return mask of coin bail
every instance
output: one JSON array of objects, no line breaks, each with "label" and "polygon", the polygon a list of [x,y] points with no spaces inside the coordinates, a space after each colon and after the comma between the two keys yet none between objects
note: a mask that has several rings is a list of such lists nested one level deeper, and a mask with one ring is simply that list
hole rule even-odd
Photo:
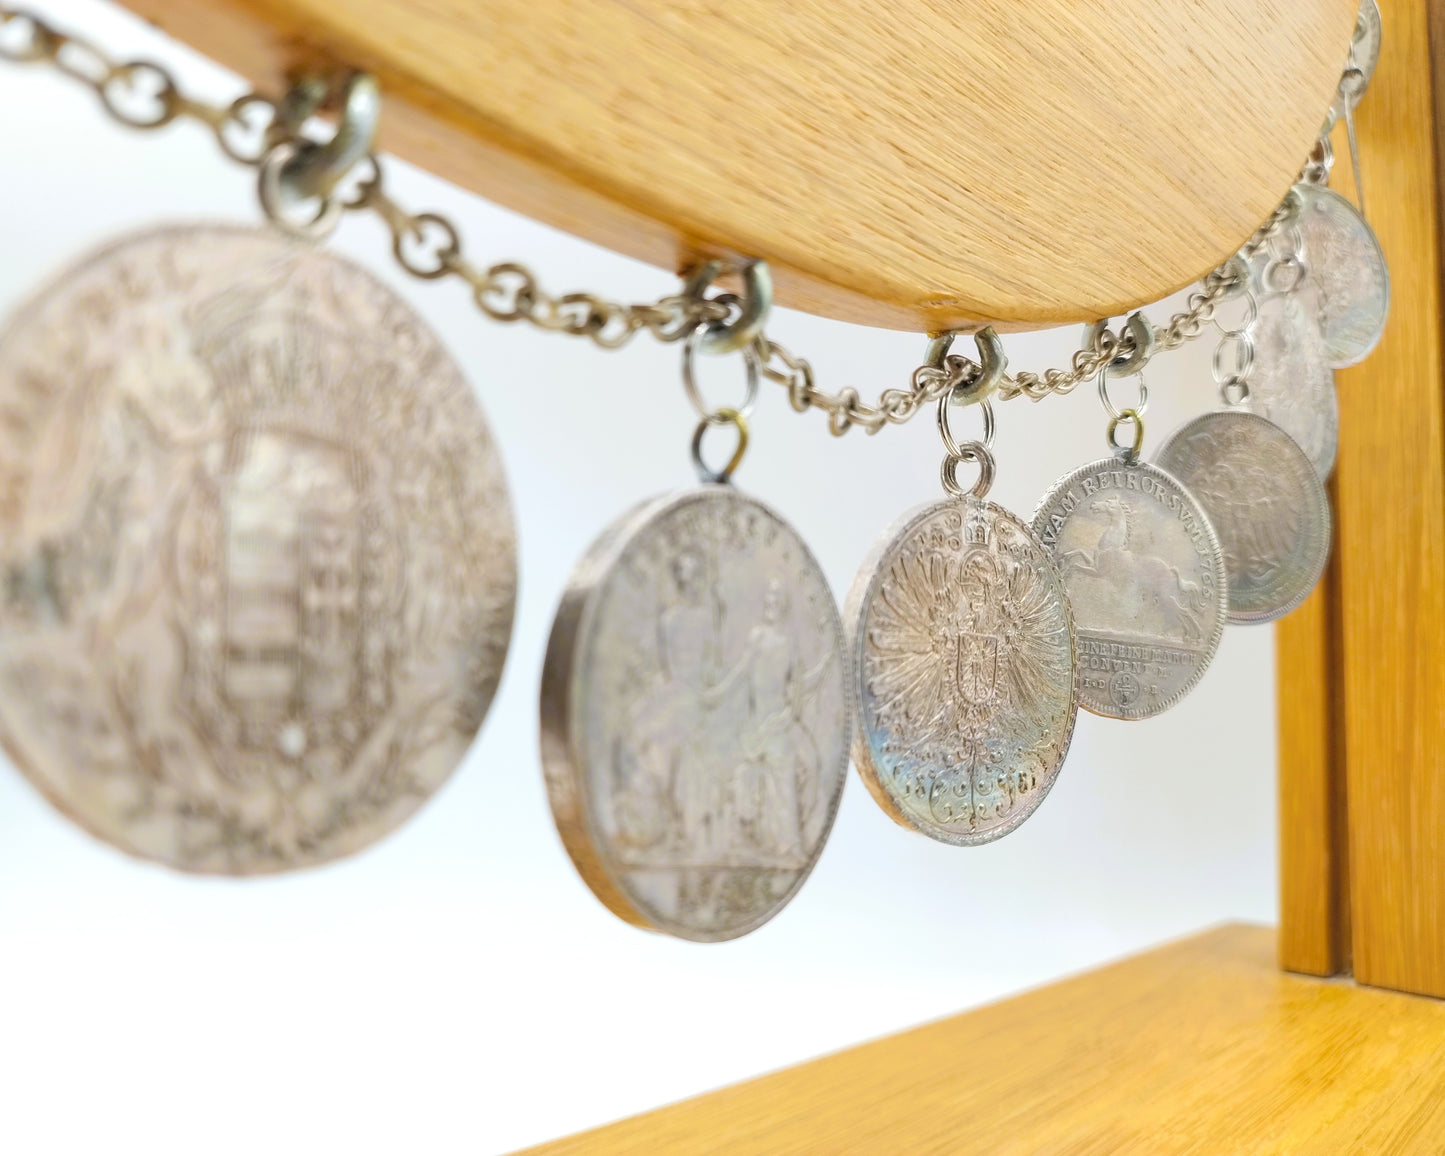
[{"label": "coin bail", "polygon": [[[984,499],[991,488],[996,472],[995,460],[991,452],[995,431],[995,419],[991,404],[986,398],[978,403],[982,415],[984,431],[982,439],[959,443],[951,430],[950,411],[953,393],[947,393],[940,397],[937,410],[937,424],[946,452],[941,467],[941,484],[949,495],[957,497],[969,494],[978,499]],[[965,489],[957,478],[957,466],[965,463],[976,463],[980,469],[972,487]]]}]

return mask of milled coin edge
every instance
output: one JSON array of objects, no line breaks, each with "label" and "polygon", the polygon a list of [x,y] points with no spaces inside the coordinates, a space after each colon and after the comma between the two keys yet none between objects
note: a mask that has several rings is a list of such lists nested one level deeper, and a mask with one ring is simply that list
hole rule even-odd
[{"label": "milled coin edge", "polygon": [[569,576],[554,621],[544,661],[540,703],[542,767],[554,820],[568,854],[585,883],[609,910],[632,925],[692,942],[725,942],[745,936],[776,917],[794,898],[812,873],[828,842],[846,784],[849,745],[845,740],[832,775],[836,782],[816,847],[783,896],[754,919],[717,932],[701,931],[665,918],[630,893],[596,829],[593,798],[582,745],[585,723],[576,683],[596,628],[596,615],[603,583],[634,541],[656,520],[688,505],[724,497],[757,510],[790,535],[802,562],[812,570],[824,593],[840,668],[843,735],[852,733],[851,671],[845,634],[831,586],[811,549],[791,523],[766,504],[725,484],[706,484],[645,500],[610,524],[585,552]]}]

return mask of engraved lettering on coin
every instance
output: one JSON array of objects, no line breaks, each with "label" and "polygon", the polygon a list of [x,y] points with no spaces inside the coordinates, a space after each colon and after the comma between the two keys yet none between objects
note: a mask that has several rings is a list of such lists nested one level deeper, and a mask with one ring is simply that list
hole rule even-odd
[{"label": "engraved lettering on coin", "polygon": [[1158,464],[1176,476],[1196,496],[1217,531],[1224,553],[1228,582],[1230,621],[1244,624],[1272,621],[1299,605],[1318,581],[1327,561],[1330,538],[1330,513],[1327,495],[1307,456],[1283,430],[1263,418],[1248,412],[1224,411],[1197,417],[1173,434],[1158,453]]},{"label": "engraved lettering on coin", "polygon": [[1097,460],[1060,479],[1039,503],[1032,527],[1057,561],[1074,613],[1079,649],[1079,705],[1096,714],[1123,719],[1143,719],[1162,713],[1193,689],[1211,662],[1221,638],[1226,614],[1224,562],[1216,535],[1198,503],[1176,479],[1144,462],[1129,463],[1114,457]]},{"label": "engraved lettering on coin", "polygon": [[1316,294],[1307,287],[1299,292],[1270,294],[1261,298],[1256,322],[1251,334],[1254,344],[1253,364],[1248,377],[1247,409],[1271,421],[1289,434],[1307,455],[1321,478],[1327,478],[1333,467],[1337,446],[1338,410],[1334,373],[1325,359],[1316,312],[1310,306]]},{"label": "engraved lettering on coin", "polygon": [[509,637],[515,592],[515,545],[505,481],[483,414],[459,371],[422,320],[395,294],[351,262],[253,228],[187,225],[131,235],[86,258],[23,307],[0,334],[0,741],[26,774],[67,814],[119,848],[193,872],[274,873],[359,851],[396,827],[441,785],[468,749],[495,692]]},{"label": "engraved lettering on coin", "polygon": [[1372,351],[1383,333],[1389,302],[1389,279],[1385,258],[1371,227],[1349,201],[1328,188],[1301,183],[1293,187],[1301,202],[1298,220],[1310,282],[1318,293],[1320,327],[1326,363],[1336,368],[1352,365],[1364,359]]},{"label": "engraved lettering on coin", "polygon": [[583,879],[615,914],[635,924],[697,941],[725,940],[745,934],[774,916],[798,890],[822,851],[846,778],[849,724],[842,628],[831,592],[817,563],[794,531],[765,506],[725,486],[708,486],[652,501],[614,525],[576,566],[553,624],[542,688],[543,759],[555,820]]},{"label": "engraved lettering on coin", "polygon": [[948,844],[977,846],[1012,832],[1039,807],[1053,784],[1068,748],[1077,712],[1074,633],[1067,595],[1045,548],[1030,529],[999,505],[969,497],[929,505],[911,514],[880,543],[853,583],[846,615],[851,628],[859,713],[853,760],[879,805],[897,822]]}]

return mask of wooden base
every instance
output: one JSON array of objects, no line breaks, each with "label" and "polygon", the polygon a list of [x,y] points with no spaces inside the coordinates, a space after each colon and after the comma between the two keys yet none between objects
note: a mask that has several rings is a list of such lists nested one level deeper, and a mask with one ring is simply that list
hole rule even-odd
[{"label": "wooden base", "polygon": [[531,1150],[533,1156],[628,1153],[747,1156],[836,1153],[1063,1154],[1174,1153],[1437,1154],[1445,1149],[1445,1003],[1277,972],[1273,930],[1232,924],[1025,995]]}]

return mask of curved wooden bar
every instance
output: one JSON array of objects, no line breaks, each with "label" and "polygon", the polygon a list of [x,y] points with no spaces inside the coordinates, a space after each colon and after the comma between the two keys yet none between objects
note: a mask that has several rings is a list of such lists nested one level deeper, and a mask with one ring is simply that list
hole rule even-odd
[{"label": "curved wooden bar", "polygon": [[781,303],[850,321],[918,330],[989,322],[1014,330],[1116,315],[1182,287],[1225,258],[1259,225],[1288,188],[1323,121],[1347,53],[1357,0],[978,0],[966,5],[944,0],[630,0],[124,0],[136,12],[271,91],[289,70],[316,57],[374,72],[388,96],[380,146],[487,197],[591,240],[670,269],[699,254],[763,256],[772,264]]}]

